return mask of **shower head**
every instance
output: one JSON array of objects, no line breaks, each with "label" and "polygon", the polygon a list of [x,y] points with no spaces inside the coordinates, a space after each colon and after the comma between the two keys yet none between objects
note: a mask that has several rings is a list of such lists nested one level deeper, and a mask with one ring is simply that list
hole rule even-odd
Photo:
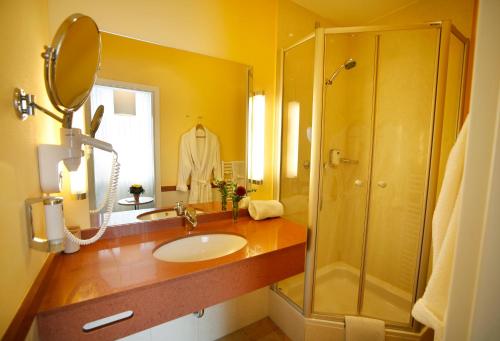
[{"label": "shower head", "polygon": [[350,58],[349,58],[340,66],[336,69],[333,73],[325,82],[326,85],[330,85],[333,84],[333,80],[335,79],[342,69],[350,70],[356,66],[356,62],[354,59]]},{"label": "shower head", "polygon": [[350,58],[344,63],[344,66],[347,71],[348,70],[355,67],[356,65],[356,61],[354,59]]}]

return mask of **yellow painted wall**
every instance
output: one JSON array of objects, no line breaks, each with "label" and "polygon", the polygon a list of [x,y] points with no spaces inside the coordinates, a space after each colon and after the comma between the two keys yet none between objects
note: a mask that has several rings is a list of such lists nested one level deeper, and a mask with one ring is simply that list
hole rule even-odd
[{"label": "yellow painted wall", "polygon": [[94,18],[101,29],[110,32],[154,42],[166,46],[199,53],[234,61],[254,66],[254,90],[262,90],[266,92],[266,140],[264,185],[257,187],[258,191],[251,195],[256,198],[272,198],[273,155],[274,110],[275,100],[276,59],[276,33],[277,1],[259,0],[245,2],[241,1],[223,0],[199,1],[195,0],[177,1],[152,0],[140,2],[133,0],[111,0],[107,1],[91,0],[87,1],[67,0],[49,0],[49,10],[50,32],[54,33],[61,20],[75,12],[81,12]]},{"label": "yellow painted wall", "polygon": [[161,185],[168,186],[177,184],[178,155],[180,136],[197,124],[199,115],[203,117],[199,122],[217,135],[221,146],[221,160],[229,161],[236,160],[245,160],[245,147],[247,91],[247,66],[245,65],[203,55],[162,46],[106,33],[102,35],[102,59],[99,77],[109,79],[158,87],[160,92],[160,145]]},{"label": "yellow painted wall", "polygon": [[2,139],[0,146],[0,179],[1,195],[0,216],[2,216],[0,246],[0,266],[1,270],[0,283],[0,336],[4,333],[27,291],[45,261],[47,254],[29,249],[27,241],[26,225],[24,213],[24,202],[27,197],[40,197],[36,149],[38,143],[58,143],[59,125],[56,121],[41,113],[23,122],[18,119],[12,106],[12,92],[15,87],[21,87],[37,96],[37,102],[48,107],[43,78],[43,61],[40,57],[44,44],[48,44],[47,2],[39,0],[20,0],[18,1],[1,1],[0,6],[0,39],[4,47],[0,56],[0,111],[0,135]]},{"label": "yellow painted wall", "polygon": [[384,24],[393,25],[410,24],[428,22],[443,20],[451,20],[456,27],[467,37],[471,37],[474,0],[417,0],[406,7],[366,23],[370,25],[377,25]]},{"label": "yellow painted wall", "polygon": [[288,0],[279,0],[278,3],[277,32],[277,42],[278,48],[285,48],[295,43],[304,37],[314,32],[316,24],[325,27],[333,26],[333,23],[329,20],[300,6],[293,2]]}]

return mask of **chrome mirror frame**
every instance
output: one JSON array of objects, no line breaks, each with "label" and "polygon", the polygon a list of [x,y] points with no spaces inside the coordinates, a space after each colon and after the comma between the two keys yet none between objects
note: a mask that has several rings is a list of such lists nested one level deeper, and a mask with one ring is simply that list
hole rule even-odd
[{"label": "chrome mirror frame", "polygon": [[[76,13],[70,16],[64,21],[58,29],[52,41],[52,46],[45,46],[45,50],[41,55],[44,60],[44,76],[45,84],[48,96],[52,104],[59,112],[63,114],[61,117],[44,108],[36,103],[34,95],[26,93],[23,89],[15,88],[13,100],[14,107],[20,119],[24,120],[35,114],[35,109],[40,110],[61,123],[64,128],[71,128],[73,113],[81,107],[87,100],[95,83],[100,64],[101,48],[101,38],[99,29],[93,19],[88,16]],[[63,104],[56,91],[55,83],[57,60],[70,27],[79,20],[89,20],[94,24],[98,40],[98,51],[96,67],[93,78],[92,84],[83,95],[82,99],[74,106],[68,107]]]}]

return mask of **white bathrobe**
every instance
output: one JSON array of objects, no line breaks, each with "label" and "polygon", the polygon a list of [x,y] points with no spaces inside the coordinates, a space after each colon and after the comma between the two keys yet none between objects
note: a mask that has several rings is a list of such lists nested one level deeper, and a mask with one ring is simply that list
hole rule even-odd
[{"label": "white bathrobe", "polygon": [[186,133],[181,138],[179,152],[179,158],[178,179],[176,189],[184,192],[188,191],[187,185],[189,177],[191,177],[191,187],[188,202],[193,203],[209,202],[212,201],[212,194],[211,183],[212,177],[217,178],[221,178],[220,145],[217,136],[204,127],[205,138],[196,138],[196,127],[194,127]]},{"label": "white bathrobe", "polygon": [[459,135],[449,155],[439,197],[437,201],[432,223],[433,269],[423,296],[417,301],[413,308],[412,313],[416,320],[434,329],[435,333],[434,341],[442,341],[448,306],[448,299],[458,226],[458,216],[460,211],[462,199],[462,184],[468,128],[469,117],[468,116]]}]

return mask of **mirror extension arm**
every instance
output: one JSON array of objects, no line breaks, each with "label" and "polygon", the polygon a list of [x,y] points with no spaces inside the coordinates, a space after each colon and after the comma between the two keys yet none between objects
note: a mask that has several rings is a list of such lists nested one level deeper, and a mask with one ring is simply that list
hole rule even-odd
[{"label": "mirror extension arm", "polygon": [[64,114],[64,116],[60,117],[48,110],[39,105],[35,101],[35,95],[27,94],[23,89],[15,88],[14,91],[14,97],[13,99],[14,107],[20,119],[23,120],[27,119],[29,116],[33,116],[35,113],[35,109],[38,109],[59,122],[64,124],[65,119],[68,114]]}]

